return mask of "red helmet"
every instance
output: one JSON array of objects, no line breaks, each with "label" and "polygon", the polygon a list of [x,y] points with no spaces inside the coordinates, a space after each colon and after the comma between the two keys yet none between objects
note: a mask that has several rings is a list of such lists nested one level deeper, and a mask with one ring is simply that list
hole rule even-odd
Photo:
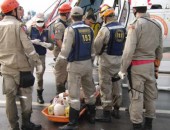
[{"label": "red helmet", "polygon": [[4,0],[4,1],[1,5],[2,14],[3,13],[7,13],[13,10],[19,6],[19,3],[15,0]]},{"label": "red helmet", "polygon": [[69,13],[71,11],[72,7],[69,5],[71,4],[66,3],[62,4],[59,8],[59,13]]}]

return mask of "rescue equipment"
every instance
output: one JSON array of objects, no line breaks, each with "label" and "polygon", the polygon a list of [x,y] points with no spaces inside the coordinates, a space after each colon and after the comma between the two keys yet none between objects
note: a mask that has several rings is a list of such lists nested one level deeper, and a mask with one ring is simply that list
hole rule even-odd
[{"label": "rescue equipment", "polygon": [[65,110],[64,105],[62,105],[58,103],[58,105],[57,103],[54,107],[54,115],[57,116],[64,116],[65,112]]},{"label": "rescue equipment", "polygon": [[[60,104],[62,103],[61,98],[63,98],[63,99],[68,97],[68,93],[66,92],[62,93],[61,92],[58,96],[53,99],[52,105],[49,106],[44,108],[42,111],[42,114],[48,118],[48,120],[55,122],[58,122],[65,123],[69,122],[69,116],[70,106],[63,103],[64,104]],[[79,117],[83,115],[85,112],[87,108],[85,104],[84,104],[82,100],[81,103],[82,101],[79,115]],[[100,88],[100,86],[96,86],[96,91],[94,95],[94,96],[98,97],[100,93],[99,94]],[[64,111],[64,115],[60,116],[56,116],[60,114],[59,113],[63,114],[63,110],[60,110],[64,108],[62,107],[65,106]],[[53,104],[59,104],[61,105],[57,105],[55,109],[55,105]],[[58,108],[60,112],[57,111]],[[60,100],[59,98],[60,96]],[[54,112],[55,110],[55,114]]]}]

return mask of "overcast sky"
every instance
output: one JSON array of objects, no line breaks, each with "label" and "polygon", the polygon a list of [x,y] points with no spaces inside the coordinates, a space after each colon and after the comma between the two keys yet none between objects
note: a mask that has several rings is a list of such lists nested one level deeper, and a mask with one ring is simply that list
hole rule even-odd
[{"label": "overcast sky", "polygon": [[[37,12],[43,12],[55,1],[57,0],[19,0],[17,1],[21,4],[20,5],[24,7],[25,13],[26,14],[29,10],[33,10]],[[0,5],[3,1],[5,0],[0,0]]]}]

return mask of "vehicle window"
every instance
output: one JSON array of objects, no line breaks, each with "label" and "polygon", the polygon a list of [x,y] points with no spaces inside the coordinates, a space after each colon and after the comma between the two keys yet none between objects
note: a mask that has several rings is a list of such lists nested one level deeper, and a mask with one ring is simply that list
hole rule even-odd
[{"label": "vehicle window", "polygon": [[162,6],[158,4],[155,4],[151,6],[151,9],[162,9]]},{"label": "vehicle window", "polygon": [[128,18],[129,18],[129,3],[127,2],[125,2],[123,6],[122,12],[121,13],[119,22],[123,25],[126,26]]},{"label": "vehicle window", "polygon": [[103,0],[79,0],[78,5],[79,6],[83,8],[84,12],[85,15],[85,12],[91,8],[95,11],[93,12],[97,12],[98,11],[101,4],[102,4]]}]

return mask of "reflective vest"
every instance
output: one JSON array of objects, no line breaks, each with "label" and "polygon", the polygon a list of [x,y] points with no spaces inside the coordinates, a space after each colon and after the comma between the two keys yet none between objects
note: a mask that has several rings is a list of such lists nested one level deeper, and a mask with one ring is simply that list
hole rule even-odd
[{"label": "reflective vest", "polygon": [[91,53],[92,43],[94,35],[92,30],[89,26],[84,24],[83,22],[79,22],[79,23],[74,24],[71,26],[73,29],[75,33],[75,36],[73,46],[71,51],[68,57],[68,62],[79,61],[87,60],[91,58]]},{"label": "reflective vest", "polygon": [[112,23],[105,25],[109,30],[110,32],[110,37],[107,47],[107,51],[106,51],[108,55],[112,55],[121,56],[123,52],[124,45],[126,32],[125,28],[119,23],[117,22],[112,22]]},{"label": "reflective vest", "polygon": [[[31,30],[30,34],[31,40],[38,39],[40,39],[42,43],[43,42],[47,42],[48,40],[48,30],[43,30],[43,31],[41,34],[39,31],[36,27],[32,27]],[[37,45],[33,44],[36,51],[39,55],[45,55],[47,51],[46,48],[41,46],[42,45]]]}]

